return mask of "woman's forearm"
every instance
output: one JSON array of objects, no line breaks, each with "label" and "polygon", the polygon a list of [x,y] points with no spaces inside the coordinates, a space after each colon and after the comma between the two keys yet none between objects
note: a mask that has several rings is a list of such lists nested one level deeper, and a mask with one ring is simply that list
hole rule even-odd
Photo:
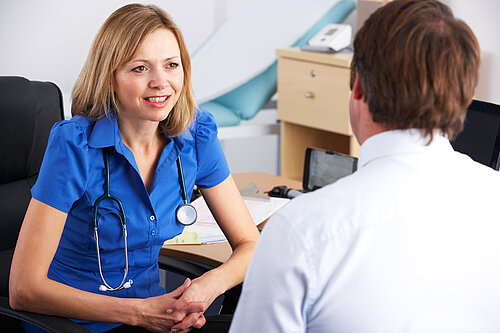
[{"label": "woman's forearm", "polygon": [[151,331],[163,331],[171,329],[175,324],[183,320],[187,322],[189,327],[195,324],[196,320],[187,315],[194,313],[202,313],[205,308],[204,302],[186,302],[182,308],[171,311],[166,311],[181,297],[185,290],[191,286],[191,281],[187,278],[183,285],[170,293],[159,296],[141,299],[133,298],[121,298],[85,292],[51,280],[38,284],[39,287],[32,287],[28,286],[22,290],[15,290],[10,299],[15,309],[86,320],[102,322],[111,322],[143,327]]},{"label": "woman's forearm", "polygon": [[233,252],[229,259],[222,265],[210,271],[210,275],[217,276],[222,292],[242,282],[259,236],[258,231],[231,175],[228,178],[218,185],[212,188],[202,189],[202,193],[211,211],[227,238],[233,250]]},{"label": "woman's forearm", "polygon": [[237,285],[242,282],[245,276],[246,270],[250,261],[256,245],[256,241],[250,240],[240,244],[234,248],[233,252],[229,259],[223,264],[218,267],[211,270],[210,273],[216,275],[223,294],[227,290]]},{"label": "woman's forearm", "polygon": [[49,279],[47,275],[50,265],[56,251],[66,220],[66,214],[42,202],[32,199],[27,210],[20,232],[12,262],[10,275],[9,290],[10,304],[14,309],[81,319],[114,322],[120,320],[135,321],[136,302],[130,301],[119,305],[117,301],[111,297],[89,293],[68,286]]},{"label": "woman's forearm", "polygon": [[136,325],[140,323],[139,316],[141,312],[140,300],[136,299],[124,299],[91,293],[79,290],[46,278],[40,281],[35,281],[35,279],[21,278],[13,283],[10,294],[10,304],[13,309],[33,312],[85,320],[123,323],[131,325]]}]

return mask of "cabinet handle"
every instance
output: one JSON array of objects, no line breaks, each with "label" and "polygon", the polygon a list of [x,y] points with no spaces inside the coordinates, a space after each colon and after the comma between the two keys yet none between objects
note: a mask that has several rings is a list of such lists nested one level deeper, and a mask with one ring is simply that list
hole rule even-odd
[{"label": "cabinet handle", "polygon": [[314,69],[310,71],[312,72],[310,73],[312,77],[316,77],[316,73]]},{"label": "cabinet handle", "polygon": [[304,96],[306,99],[310,99],[314,98],[314,93],[312,92],[306,92]]}]

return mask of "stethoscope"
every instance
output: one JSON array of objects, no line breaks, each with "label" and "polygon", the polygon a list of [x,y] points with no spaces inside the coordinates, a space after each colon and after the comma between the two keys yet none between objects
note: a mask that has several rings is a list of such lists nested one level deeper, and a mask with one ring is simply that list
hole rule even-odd
[{"label": "stethoscope", "polygon": [[[93,206],[93,214],[94,236],[96,247],[98,266],[101,279],[104,284],[99,286],[99,291],[116,291],[130,288],[133,283],[131,279],[126,281],[129,267],[128,262],[127,232],[126,225],[126,219],[122,203],[121,203],[120,199],[110,193],[110,177],[109,158],[107,149],[103,149],[103,153],[105,168],[105,179],[104,194],[97,198]],[[125,267],[123,278],[119,286],[112,288],[103,277],[98,237],[98,224],[100,219],[107,214],[115,214],[118,218],[122,227],[124,243]],[[188,203],[187,191],[186,192],[181,160],[180,155],[177,159],[177,165],[181,187],[182,198],[185,203],[176,208],[176,220],[180,223],[186,226],[191,225],[196,222],[197,214],[195,207]],[[113,201],[119,206],[119,213],[111,211],[107,211],[98,218],[97,219],[99,205],[102,201],[108,199]]]}]

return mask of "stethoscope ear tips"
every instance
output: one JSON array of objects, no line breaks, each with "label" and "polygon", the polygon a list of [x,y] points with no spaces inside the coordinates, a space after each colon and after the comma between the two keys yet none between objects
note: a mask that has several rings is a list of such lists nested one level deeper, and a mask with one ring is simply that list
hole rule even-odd
[{"label": "stethoscope ear tips", "polygon": [[134,280],[130,279],[120,287],[118,287],[114,289],[113,288],[109,288],[106,286],[101,284],[99,287],[99,291],[103,292],[106,291],[115,291],[123,289],[127,289],[131,287],[133,283],[133,281]]},{"label": "stethoscope ear tips", "polygon": [[130,288],[133,283],[133,282],[131,279],[123,285],[123,288],[127,289]]}]

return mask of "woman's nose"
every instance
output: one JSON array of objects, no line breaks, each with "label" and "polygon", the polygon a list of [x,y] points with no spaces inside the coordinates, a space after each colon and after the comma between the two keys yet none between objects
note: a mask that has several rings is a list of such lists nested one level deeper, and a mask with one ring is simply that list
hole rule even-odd
[{"label": "woman's nose", "polygon": [[155,71],[153,74],[149,83],[150,87],[153,88],[157,89],[162,90],[169,86],[168,77],[168,76],[165,72],[161,71]]}]

